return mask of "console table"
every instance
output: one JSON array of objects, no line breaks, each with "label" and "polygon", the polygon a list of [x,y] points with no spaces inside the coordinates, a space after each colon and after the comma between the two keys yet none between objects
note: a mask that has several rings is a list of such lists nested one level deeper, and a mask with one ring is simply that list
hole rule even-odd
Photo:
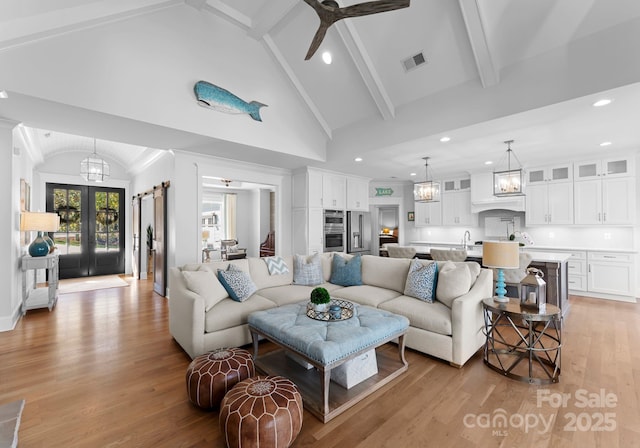
[{"label": "console table", "polygon": [[494,370],[508,377],[532,384],[541,384],[558,383],[561,364],[561,310],[554,305],[544,304],[538,310],[521,306],[520,300],[511,298],[508,303],[495,302],[491,297],[483,301],[486,341],[484,349],[484,363]]},{"label": "console table", "polygon": [[[22,281],[22,305],[21,309],[23,316],[28,310],[47,307],[50,312],[57,302],[58,294],[58,275],[59,257],[57,253],[53,253],[40,257],[33,257],[29,255],[23,255],[21,262],[21,268],[23,272]],[[47,287],[37,287],[37,273],[39,269],[45,269],[47,272]],[[33,285],[27,286],[27,279],[28,271],[33,271]]]}]

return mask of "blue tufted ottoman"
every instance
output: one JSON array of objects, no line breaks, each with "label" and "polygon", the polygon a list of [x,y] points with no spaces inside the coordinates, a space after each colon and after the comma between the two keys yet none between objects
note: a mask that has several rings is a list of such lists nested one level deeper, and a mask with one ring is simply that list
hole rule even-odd
[{"label": "blue tufted ottoman", "polygon": [[[254,356],[256,367],[269,375],[281,375],[292,379],[300,389],[305,407],[323,422],[327,422],[407,370],[408,366],[404,356],[404,336],[409,326],[409,321],[406,317],[363,305],[354,304],[353,318],[341,321],[318,321],[306,316],[307,301],[252,313],[247,317],[254,347]],[[348,390],[336,385],[330,390],[331,370],[352,359],[396,339],[398,340],[398,351],[391,351],[386,347],[376,350],[379,373]],[[258,358],[258,340],[262,336],[284,349],[273,351]],[[292,352],[317,369],[306,370],[284,355],[285,351]]]}]

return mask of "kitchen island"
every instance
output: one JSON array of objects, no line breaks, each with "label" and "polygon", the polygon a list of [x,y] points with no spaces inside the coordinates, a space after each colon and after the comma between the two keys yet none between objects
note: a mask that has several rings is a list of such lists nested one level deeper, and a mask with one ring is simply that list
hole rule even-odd
[{"label": "kitchen island", "polygon": [[[533,257],[529,266],[534,267],[540,270],[544,273],[544,279],[546,283],[546,301],[560,308],[563,316],[567,313],[569,307],[568,300],[568,260],[571,255],[566,253],[542,252],[532,250],[530,252]],[[430,253],[431,247],[441,249],[448,246],[440,244],[433,244],[426,242],[416,241],[411,243],[411,246],[416,248],[416,258],[431,259]],[[475,261],[482,265],[482,245],[472,245],[467,248],[467,261]],[[462,249],[461,245],[450,245],[451,249]],[[520,249],[527,251],[527,247]]]}]

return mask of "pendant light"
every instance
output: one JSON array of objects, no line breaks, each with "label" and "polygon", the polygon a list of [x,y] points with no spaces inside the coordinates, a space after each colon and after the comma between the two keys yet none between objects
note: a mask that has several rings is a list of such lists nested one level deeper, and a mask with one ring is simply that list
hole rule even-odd
[{"label": "pendant light", "polygon": [[[494,196],[500,197],[517,196],[524,196],[524,174],[519,160],[511,148],[511,145],[515,140],[508,140],[503,143],[506,143],[508,147],[507,152],[507,171],[494,171]],[[517,169],[512,169],[511,164],[511,159],[512,155],[520,167]]]},{"label": "pendant light", "polygon": [[440,183],[429,179],[429,165],[428,163],[429,157],[424,157],[425,163],[425,182],[418,182],[414,184],[414,198],[415,202],[440,202]]},{"label": "pendant light", "polygon": [[92,156],[86,158],[81,162],[80,171],[81,176],[87,181],[91,181],[99,183],[104,181],[110,177],[110,168],[108,163],[103,159],[97,155],[96,145],[97,146],[96,140],[94,137],[94,151]]}]

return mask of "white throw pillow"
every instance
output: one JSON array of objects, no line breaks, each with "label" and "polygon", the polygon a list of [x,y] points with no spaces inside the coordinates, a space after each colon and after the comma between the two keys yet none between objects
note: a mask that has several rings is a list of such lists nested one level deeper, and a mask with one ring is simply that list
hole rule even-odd
[{"label": "white throw pillow", "polygon": [[203,297],[205,304],[205,312],[209,310],[223,299],[229,297],[227,291],[217,278],[215,274],[207,270],[203,270],[201,271],[183,271],[183,275],[187,288],[191,291]]},{"label": "white throw pillow", "polygon": [[471,276],[468,266],[462,263],[457,265],[452,262],[448,261],[439,269],[436,292],[436,299],[443,303],[451,309],[453,300],[465,294],[470,290]]}]

